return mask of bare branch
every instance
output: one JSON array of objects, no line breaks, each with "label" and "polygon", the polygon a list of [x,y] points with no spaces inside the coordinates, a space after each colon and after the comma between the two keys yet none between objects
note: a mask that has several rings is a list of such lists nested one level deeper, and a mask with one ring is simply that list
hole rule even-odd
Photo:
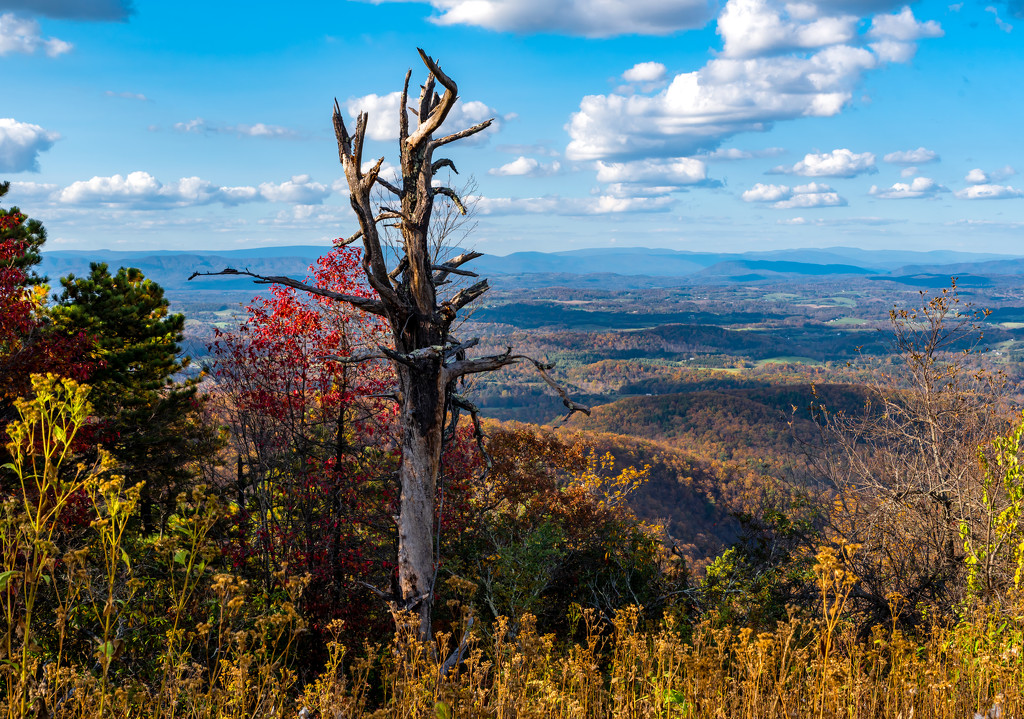
[{"label": "bare branch", "polygon": [[455,312],[474,301],[489,289],[488,281],[485,279],[461,290],[449,301],[443,304],[448,306]]},{"label": "bare branch", "polygon": [[509,346],[505,353],[455,362],[445,368],[448,381],[467,375],[493,371],[523,361],[532,363],[542,378],[562,399],[563,403],[569,411],[566,420],[578,411],[590,415],[590,409],[573,401],[566,390],[547,373],[553,368],[553,364],[542,362],[526,355],[513,354]]},{"label": "bare branch", "polygon": [[548,374],[548,370],[553,369],[553,364],[546,363],[542,363],[535,359],[529,357],[523,356],[523,358],[533,363],[538,372],[544,381],[561,397],[564,406],[568,409],[568,413],[562,422],[567,421],[575,412],[580,412],[589,416],[591,412],[589,407],[578,404],[571,399],[565,389]]},{"label": "bare branch", "polygon": [[461,199],[455,191],[447,187],[437,187],[432,190],[434,195],[443,195],[449,197],[454,203],[462,215],[466,215],[466,209]]},{"label": "bare branch", "polygon": [[188,278],[189,282],[196,277],[203,276],[240,275],[252,277],[257,284],[278,284],[294,288],[308,293],[325,297],[350,304],[364,311],[383,316],[385,312],[383,305],[379,300],[336,292],[317,287],[285,276],[263,276],[245,270],[241,271],[233,268],[227,268],[219,272],[195,272]]},{"label": "bare branch", "polygon": [[345,356],[339,355],[326,355],[321,358],[325,361],[330,361],[342,364],[355,364],[375,359],[389,359],[391,358],[380,349],[379,348],[371,350],[362,350]]},{"label": "bare branch", "polygon": [[444,167],[449,167],[455,174],[459,174],[453,161],[447,158],[443,158],[432,163],[431,168],[431,175],[435,174]]},{"label": "bare branch", "polygon": [[457,88],[456,83],[441,70],[437,63],[433,60],[421,49],[417,48],[418,53],[432,75],[444,86],[446,90],[457,95]]},{"label": "bare branch", "polygon": [[[432,265],[431,269],[437,272],[442,272],[446,275],[449,274],[453,274],[470,277],[479,277],[479,274],[471,271],[458,269],[447,264],[440,265]],[[437,275],[435,275],[435,285],[437,280]]]},{"label": "bare branch", "polygon": [[368,119],[368,113],[364,112],[360,112],[357,121],[357,125],[355,134],[353,138],[353,147],[351,155],[353,161],[355,174],[358,178],[362,179],[362,172],[361,168],[362,162],[362,154]]},{"label": "bare branch", "polygon": [[454,272],[454,269],[472,260],[483,256],[483,253],[472,251],[473,252],[464,253],[448,260],[441,265],[433,268],[438,271],[433,275],[433,281],[436,286],[441,284],[446,280],[449,273]]},{"label": "bare branch", "polygon": [[479,450],[484,459],[487,472],[490,471],[493,465],[493,461],[485,446],[484,440],[485,438],[479,416],[479,409],[476,405],[460,395],[453,393],[450,398],[454,406],[469,412],[472,421],[474,426],[474,436]]},{"label": "bare branch", "polygon": [[402,190],[393,185],[379,176],[375,178],[377,183],[384,187],[391,192],[396,195],[400,197],[402,196]]},{"label": "bare branch", "polygon": [[[414,133],[407,138],[406,144],[417,146],[430,136],[438,129],[447,117],[457,99],[457,86],[448,76],[444,74],[433,60],[427,56],[423,50],[418,48],[419,55],[430,72],[422,94],[419,115],[419,125]],[[437,102],[435,106],[433,103],[434,97],[433,86],[435,77],[445,88],[444,94]]]},{"label": "bare branch", "polygon": [[347,156],[351,154],[351,140],[344,123],[339,104],[335,97],[334,105],[334,109],[332,118],[339,151],[339,159],[343,165]]},{"label": "bare branch", "polygon": [[474,135],[482,131],[491,125],[494,119],[494,117],[463,130],[432,141],[431,146],[432,150],[455,141]]},{"label": "bare branch", "polygon": [[402,257],[399,263],[388,275],[388,276],[392,281],[396,280],[399,275],[408,267],[408,257]]},{"label": "bare branch", "polygon": [[334,247],[339,248],[347,246],[354,243],[361,238],[363,234],[362,230],[358,230],[358,231],[349,237],[348,238],[336,240],[334,243]]},{"label": "bare branch", "polygon": [[406,110],[408,99],[408,88],[412,72],[411,69],[407,71],[405,78],[399,106],[399,125],[400,133],[399,142],[404,143],[408,137],[408,118]]},{"label": "bare branch", "polygon": [[457,343],[445,349],[444,353],[446,359],[450,357],[456,356],[479,344],[480,340],[479,338],[473,338],[463,343]]}]

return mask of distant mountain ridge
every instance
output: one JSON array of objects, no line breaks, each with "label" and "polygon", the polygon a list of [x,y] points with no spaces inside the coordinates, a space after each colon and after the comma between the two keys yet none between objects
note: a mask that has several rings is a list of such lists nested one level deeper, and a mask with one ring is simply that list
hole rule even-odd
[{"label": "distant mountain ridge", "polygon": [[[518,252],[503,256],[485,255],[468,267],[484,276],[527,278],[534,285],[548,284],[543,276],[549,275],[551,284],[594,275],[614,275],[623,278],[665,278],[684,283],[716,282],[749,282],[796,277],[854,275],[912,283],[915,277],[970,275],[984,280],[990,276],[1024,275],[1024,257],[1007,255],[941,250],[922,252],[903,250],[867,250],[845,247],[770,250],[739,253],[720,253],[638,247],[593,248],[555,252]],[[186,251],[56,250],[43,252],[42,270],[56,286],[56,279],[70,273],[87,274],[90,261],[106,262],[112,266],[134,266],[168,289],[185,289],[187,277],[195,271],[216,271],[229,267],[258,273],[303,277],[316,258],[332,248],[325,246],[284,246],[210,251]],[[251,282],[244,278],[220,278],[217,286],[222,289],[251,288]]]}]

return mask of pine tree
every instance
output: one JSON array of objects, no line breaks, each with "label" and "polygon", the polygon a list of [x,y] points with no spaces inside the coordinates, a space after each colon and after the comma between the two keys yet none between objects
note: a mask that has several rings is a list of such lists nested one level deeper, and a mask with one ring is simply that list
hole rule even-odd
[{"label": "pine tree", "polygon": [[[8,245],[17,247],[17,251],[9,261],[9,266],[23,273],[27,284],[35,285],[45,282],[47,278],[37,275],[32,268],[41,262],[41,248],[46,239],[45,229],[40,221],[27,218],[16,206],[6,210],[0,209],[0,245]],[[10,182],[0,182],[0,199],[6,195],[10,187]]]},{"label": "pine tree", "polygon": [[156,507],[172,503],[187,481],[195,476],[197,463],[210,458],[222,444],[218,432],[202,419],[203,398],[198,394],[198,378],[176,379],[189,365],[189,358],[179,354],[185,315],[169,312],[169,304],[160,285],[145,278],[137,268],[121,268],[113,276],[105,263],[91,263],[89,277],[79,278],[71,275],[61,280],[64,289],[53,311],[56,325],[65,333],[83,333],[92,339],[92,354],[97,363],[88,380],[94,389],[89,397],[101,422],[97,440],[114,456],[131,485],[143,482],[141,519],[148,529],[154,527]]}]

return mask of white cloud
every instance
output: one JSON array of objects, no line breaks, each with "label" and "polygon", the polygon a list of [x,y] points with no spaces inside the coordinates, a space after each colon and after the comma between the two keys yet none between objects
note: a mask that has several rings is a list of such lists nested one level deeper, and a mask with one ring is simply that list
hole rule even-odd
[{"label": "white cloud", "polygon": [[253,125],[243,124],[228,126],[223,129],[228,132],[232,132],[239,135],[253,137],[279,138],[294,137],[298,134],[289,128],[277,125],[270,125],[262,123],[257,123]]},{"label": "white cloud", "polygon": [[40,33],[39,23],[34,20],[19,17],[11,13],[0,14],[0,56],[15,53],[33,54],[38,50],[43,50],[49,57],[55,57],[71,51],[74,47],[69,43],[56,38],[43,38]]},{"label": "white cloud", "polygon": [[798,192],[799,188],[794,188],[794,195],[789,199],[775,203],[773,207],[777,209],[785,209],[846,206],[846,200],[833,191],[825,192]]},{"label": "white cloud", "polygon": [[147,172],[137,171],[124,176],[117,174],[106,177],[96,176],[86,181],[77,181],[62,190],[57,197],[59,202],[72,205],[124,206],[133,208],[182,207],[211,204],[216,202],[231,205],[258,199],[256,188],[247,187],[222,188],[196,177],[182,178],[174,183],[164,185]]},{"label": "white cloud", "polygon": [[911,166],[905,167],[900,171],[900,176],[903,178],[908,178],[912,177],[918,173],[919,168],[915,166]]},{"label": "white cloud", "polygon": [[989,199],[1005,199],[1018,198],[1024,196],[1024,192],[1011,186],[992,184],[975,184],[970,187],[956,192],[955,196],[960,199],[972,200]]},{"label": "white cloud", "polygon": [[259,185],[259,192],[262,197],[272,202],[283,202],[300,205],[314,205],[321,204],[323,200],[331,194],[331,188],[320,183],[314,182],[308,174],[294,176],[289,180],[279,184],[263,183]]},{"label": "white cloud", "polygon": [[196,134],[232,134],[247,137],[274,138],[284,139],[298,137],[299,133],[289,128],[277,125],[271,125],[263,123],[220,126],[212,125],[200,116],[189,121],[175,123],[173,127],[177,132]]},{"label": "white cloud", "polygon": [[173,127],[177,132],[200,134],[204,132],[209,131],[209,127],[204,119],[200,117],[184,122],[176,122]]},{"label": "white cloud", "polygon": [[916,53],[916,41],[925,38],[941,37],[944,33],[936,21],[918,22],[909,7],[904,7],[899,13],[891,15],[878,15],[874,17],[868,35],[873,41],[870,46],[882,60],[889,62],[908,62]]},{"label": "white cloud", "polygon": [[777,224],[782,225],[813,226],[857,226],[861,225],[874,226],[880,226],[905,223],[905,219],[899,219],[875,217],[824,218],[816,218],[810,219],[799,216],[792,218],[785,218],[777,220]]},{"label": "white cloud", "polygon": [[548,164],[544,164],[533,158],[521,156],[516,159],[497,168],[493,168],[488,171],[489,174],[499,176],[524,176],[535,177],[552,175],[560,170],[561,165],[557,160]]},{"label": "white cloud", "polygon": [[61,137],[58,133],[48,131],[38,125],[19,122],[11,118],[0,118],[0,171],[9,172],[39,171],[38,154],[47,150]]},{"label": "white cloud", "polygon": [[814,182],[793,187],[778,185],[758,183],[752,188],[743,193],[742,199],[747,202],[772,202],[775,209],[786,209],[843,206],[847,204],[845,199],[840,196],[828,185]]},{"label": "white cloud", "polygon": [[989,175],[979,168],[975,168],[968,172],[964,179],[970,184],[984,184],[990,181]]},{"label": "white cloud", "polygon": [[[439,14],[431,20],[439,25],[468,25],[503,32],[528,33],[557,33],[588,37],[609,37],[621,35],[667,35],[681,30],[703,27],[711,18],[712,8],[706,0],[603,0],[598,4],[569,0],[426,0]],[[383,2],[388,0],[370,0],[376,2]]]},{"label": "white cloud", "polygon": [[617,162],[609,163],[598,161],[597,166],[597,178],[598,182],[619,183],[659,183],[676,186],[694,185],[707,182],[707,166],[703,161],[691,158],[681,157],[668,159],[649,159],[627,162]]},{"label": "white cloud", "polygon": [[[362,110],[368,113],[367,137],[379,141],[388,141],[397,140],[399,135],[399,107],[401,96],[399,90],[385,95],[370,94],[365,96],[349,98],[344,105],[351,118],[355,118]],[[443,124],[438,136],[451,132],[456,132],[491,118],[495,118],[490,127],[465,141],[469,144],[485,142],[488,136],[497,132],[500,128],[503,120],[498,111],[479,101],[468,101],[458,100]],[[410,131],[415,127],[416,119],[410,115]],[[414,105],[415,99],[410,97],[410,104]]]},{"label": "white cloud", "polygon": [[985,11],[993,15],[995,23],[999,29],[1007,33],[1012,32],[1013,26],[1002,19],[997,8],[993,6],[986,6]]},{"label": "white cloud", "polygon": [[[650,156],[688,156],[715,149],[723,140],[740,132],[767,131],[775,122],[806,117],[831,117],[849,104],[865,73],[895,61],[908,61],[916,48],[915,38],[932,37],[942,32],[934,23],[919,23],[908,9],[894,15],[878,16],[866,32],[855,13],[881,10],[889,2],[795,2],[775,7],[772,0],[728,0],[718,26],[725,41],[725,51],[698,70],[676,75],[666,88],[652,94],[627,94],[587,95],[565,129],[571,134],[566,155],[573,160],[623,159]],[[758,25],[765,14],[779,19],[777,24]]]},{"label": "white cloud", "polygon": [[757,183],[749,190],[745,191],[742,195],[742,199],[747,202],[774,202],[787,199],[793,195],[790,186],[769,184]]},{"label": "white cloud", "polygon": [[947,191],[947,189],[928,177],[916,177],[909,183],[894,183],[890,188],[871,187],[869,194],[884,199],[915,199],[936,197],[938,193]]},{"label": "white cloud", "polygon": [[898,151],[886,154],[883,158],[886,163],[901,165],[917,165],[937,162],[941,159],[937,153],[922,146],[914,150]]},{"label": "white cloud", "polygon": [[666,211],[675,201],[670,197],[616,197],[608,195],[587,198],[564,198],[557,196],[550,196],[531,198],[495,198],[481,197],[469,198],[475,202],[476,210],[483,215],[543,214],[572,216],[616,214],[634,212]]},{"label": "white cloud", "polygon": [[820,9],[812,4],[799,2],[780,6],[771,0],[730,0],[719,17],[717,30],[724,42],[723,56],[738,58],[747,58],[786,50],[803,49],[814,49],[852,42],[856,38],[858,18],[852,15],[819,15]]},{"label": "white cloud", "polygon": [[622,74],[622,78],[626,81],[632,83],[655,83],[660,82],[665,79],[667,70],[664,64],[657,62],[650,61],[636,64]]},{"label": "white cloud", "polygon": [[837,149],[827,153],[810,153],[790,168],[780,167],[775,168],[773,172],[789,174],[795,174],[807,177],[853,177],[860,174],[877,172],[875,165],[875,155],[869,152],[861,153],[854,153],[848,149]]},{"label": "white cloud", "polygon": [[219,186],[197,177],[182,178],[172,183],[164,184],[145,171],[136,171],[124,176],[117,174],[105,177],[97,176],[85,181],[74,182],[56,194],[56,201],[68,205],[119,207],[130,209],[164,209],[199,206],[219,203],[228,206],[251,202],[267,201],[297,204],[318,204],[332,191],[325,186],[311,181],[308,175],[297,176],[281,184],[263,183],[258,187],[246,186],[235,187]]},{"label": "white cloud", "polygon": [[605,187],[601,194],[616,198],[643,198],[662,197],[680,191],[680,187],[676,185],[651,185],[632,183],[611,183]]},{"label": "white cloud", "polygon": [[117,92],[109,90],[104,92],[104,95],[108,97],[112,97],[137,100],[142,101],[147,101],[150,99],[143,94],[128,92],[129,91]]},{"label": "white cloud", "polygon": [[720,148],[701,156],[702,158],[715,161],[731,161],[758,158],[774,157],[782,154],[785,152],[784,148],[776,147],[771,147],[763,150],[751,151],[742,150],[735,148]]},{"label": "white cloud", "polygon": [[573,114],[567,127],[571,139],[565,154],[575,161],[657,155],[691,155],[701,150],[714,148],[725,138],[743,131],[765,131],[773,121],[808,116],[833,116],[850,100],[852,88],[864,70],[877,66],[876,58],[867,50],[845,47],[824,49],[808,58],[775,57],[746,60],[717,59],[710,62],[701,70],[677,75],[666,89],[652,96],[590,95],[582,99],[579,111]]},{"label": "white cloud", "polygon": [[18,204],[22,199],[37,200],[43,200],[49,198],[58,188],[57,184],[13,181],[15,182],[11,182],[9,193],[4,198],[14,204]]}]

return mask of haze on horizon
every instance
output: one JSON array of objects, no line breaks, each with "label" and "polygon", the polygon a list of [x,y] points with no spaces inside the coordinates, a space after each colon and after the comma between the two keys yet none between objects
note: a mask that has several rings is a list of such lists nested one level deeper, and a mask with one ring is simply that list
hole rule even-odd
[{"label": "haze on horizon", "polygon": [[853,246],[866,249],[947,250],[1019,254],[1024,217],[1024,151],[1016,141],[1024,98],[1013,90],[1024,72],[1024,8],[1019,0],[986,3],[876,0],[610,0],[597,13],[572,0],[448,0],[306,3],[288,14],[269,2],[161,3],[151,0],[0,0],[0,59],[8,86],[0,116],[0,178],[13,181],[7,200],[47,224],[50,249],[221,250],[280,245],[324,245],[354,229],[329,118],[334,96],[348,114],[370,110],[370,157],[396,158],[397,93],[406,69],[420,70],[415,47],[424,47],[459,84],[462,97],[449,128],[495,116],[495,129],[453,155],[462,178],[476,178],[477,228],[468,243],[489,254],[621,246],[728,252],[803,247]]}]

